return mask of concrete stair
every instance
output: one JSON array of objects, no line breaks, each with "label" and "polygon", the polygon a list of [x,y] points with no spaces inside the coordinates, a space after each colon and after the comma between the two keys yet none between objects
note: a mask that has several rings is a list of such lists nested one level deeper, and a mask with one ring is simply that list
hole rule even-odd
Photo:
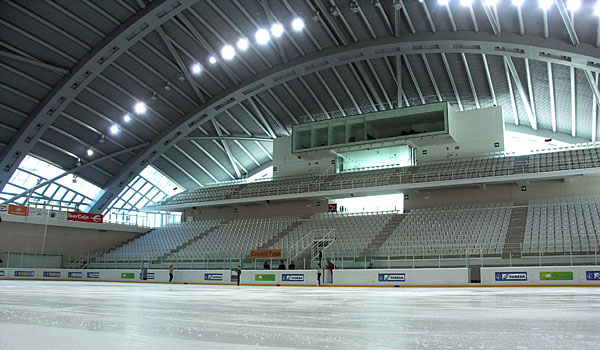
[{"label": "concrete stair", "polygon": [[294,222],[289,226],[280,232],[258,248],[259,249],[269,249],[275,245],[276,243],[293,230],[302,224],[305,220],[301,219]]},{"label": "concrete stair", "polygon": [[166,260],[167,259],[172,255],[180,251],[198,240],[202,238],[221,227],[226,223],[222,222],[212,227],[207,230],[207,231],[199,233],[200,234],[196,235],[189,240],[185,242],[181,245],[173,249],[171,249],[169,253],[167,253],[152,263],[159,263]]},{"label": "concrete stair", "polygon": [[137,239],[142,237],[152,231],[148,231],[143,234],[133,238],[131,238],[122,242],[118,243],[118,244],[113,246],[102,252],[102,254],[108,254],[125,245]]},{"label": "concrete stair", "polygon": [[504,244],[502,256],[503,259],[509,259],[512,254],[512,258],[520,258],[522,253],[521,248],[524,238],[528,207],[512,207],[511,217],[506,238]]},{"label": "concrete stair", "polygon": [[406,216],[406,214],[393,214],[392,218],[388,222],[382,229],[379,233],[363,251],[358,256],[368,256],[371,249],[382,248],[383,244],[389,237],[403,220]]}]

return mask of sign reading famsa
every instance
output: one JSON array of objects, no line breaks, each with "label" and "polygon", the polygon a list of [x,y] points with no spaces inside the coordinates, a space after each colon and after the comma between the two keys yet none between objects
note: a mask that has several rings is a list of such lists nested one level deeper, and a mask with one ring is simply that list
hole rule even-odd
[{"label": "sign reading famsa", "polygon": [[67,220],[72,221],[90,222],[93,223],[102,223],[103,221],[103,215],[99,214],[82,213],[76,212],[68,212],[67,215]]}]

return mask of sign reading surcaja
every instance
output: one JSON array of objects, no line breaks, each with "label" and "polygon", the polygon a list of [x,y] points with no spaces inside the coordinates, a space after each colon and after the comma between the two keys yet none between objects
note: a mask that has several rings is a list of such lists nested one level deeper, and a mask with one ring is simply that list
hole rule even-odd
[{"label": "sign reading surcaja", "polygon": [[496,272],[495,275],[495,280],[498,281],[527,281],[527,272]]},{"label": "sign reading surcaja", "polygon": [[304,280],[304,274],[282,274],[282,281],[295,282],[303,282]]},{"label": "sign reading surcaja", "polygon": [[204,280],[207,281],[222,281],[223,279],[223,274],[213,274],[208,273],[204,274]]}]

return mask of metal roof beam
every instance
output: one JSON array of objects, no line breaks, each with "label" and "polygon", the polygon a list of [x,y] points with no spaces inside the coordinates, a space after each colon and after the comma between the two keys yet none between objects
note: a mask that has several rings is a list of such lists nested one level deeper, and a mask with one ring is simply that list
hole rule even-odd
[{"label": "metal roof beam", "polygon": [[247,101],[249,102],[251,106],[254,110],[259,119],[262,123],[261,124],[268,130],[268,134],[273,138],[277,137],[270,125],[267,121],[262,113],[252,98],[250,96]]},{"label": "metal roof beam", "polygon": [[207,139],[211,140],[215,138],[214,137],[206,136],[204,138],[200,137],[193,137],[189,138],[187,137],[181,140],[188,140],[195,147],[202,152],[210,159],[224,172],[233,180],[235,180],[236,179],[234,175],[226,168],[224,167],[222,163],[218,161],[215,157],[197,142],[195,141],[198,140]]},{"label": "metal roof beam", "polygon": [[[483,9],[495,35],[500,35],[501,31],[499,21],[497,16],[497,12],[494,12],[495,8],[495,6],[491,6],[485,1],[487,0],[481,0]],[[473,10],[470,6],[472,16],[474,16]],[[476,20],[472,17],[473,21],[475,21]]]},{"label": "metal roof beam", "polygon": [[574,46],[579,46],[579,40],[575,29],[574,22],[574,17],[570,16],[565,4],[563,0],[555,0],[557,8],[565,26],[565,28],[571,40],[571,41]]},{"label": "metal roof beam", "polygon": [[436,98],[437,96],[438,101],[442,101],[443,99],[440,92],[436,81],[427,58],[425,54],[421,53],[421,57],[428,73],[428,75],[436,93]]},{"label": "metal roof beam", "polygon": [[[354,42],[358,42],[358,38],[352,29],[350,25],[337,5],[334,0],[329,0],[330,5],[330,9],[335,9],[336,13],[337,13],[336,17],[338,17],[346,29],[350,34]],[[337,27],[337,26],[327,12],[326,15],[332,26],[340,36],[344,45],[348,45],[348,41],[343,34]],[[317,0],[319,4],[320,4],[320,0]]]},{"label": "metal roof beam", "polygon": [[466,72],[469,83],[474,99],[477,108],[479,109],[480,105],[475,86],[472,78],[471,73],[465,53],[461,53],[461,56]]},{"label": "metal roof beam", "polygon": [[286,136],[290,136],[291,134],[289,131],[281,122],[275,115],[260,98],[261,97],[256,96],[254,97],[259,104],[267,113],[276,124],[288,135]]},{"label": "metal roof beam", "polygon": [[296,124],[298,124],[298,121],[291,111],[288,108],[274,92],[270,89],[269,88],[268,92],[271,96],[286,113],[291,120]]},{"label": "metal roof beam", "polygon": [[402,57],[410,76],[413,83],[416,89],[422,104],[425,104],[425,100],[415,76],[409,61],[406,55],[402,55]]},{"label": "metal roof beam", "polygon": [[389,97],[386,90],[381,81],[379,76],[373,66],[370,60],[367,59],[366,62],[368,67],[372,74],[375,79],[375,81],[383,94],[385,98],[390,109],[391,109],[395,108]]},{"label": "metal roof beam", "polygon": [[397,88],[397,107],[402,109],[403,105],[403,101],[402,97],[403,95],[402,74],[402,59],[401,55],[396,55],[395,58],[395,73]]},{"label": "metal roof beam", "polygon": [[390,32],[391,35],[394,35],[394,30],[390,21],[384,9],[379,0],[377,0],[373,2],[373,4],[377,11],[380,15],[387,27]]},{"label": "metal roof beam", "polygon": [[511,79],[511,73],[510,73],[506,59],[505,60],[503,56],[503,63],[507,81],[511,103],[512,108],[515,122],[515,125],[519,125],[518,111],[517,110],[516,103],[513,90]]},{"label": "metal roof beam", "polygon": [[575,69],[574,67],[570,67],[570,81],[571,103],[571,118],[572,136],[575,137],[576,135],[576,120],[577,116],[576,111],[576,86]]},{"label": "metal roof beam", "polygon": [[[227,142],[227,140],[221,139],[220,140],[231,163],[238,179],[241,178],[241,174],[234,160],[234,158]],[[216,120],[217,119],[213,119],[211,120],[216,131],[220,138],[221,136],[222,138],[223,134],[218,124],[217,126]]]},{"label": "metal roof beam", "polygon": [[359,112],[361,111],[360,107],[341,76],[337,70],[336,67],[331,67],[331,69],[336,77],[336,78],[342,87],[354,106]]},{"label": "metal roof beam", "polygon": [[457,28],[454,17],[450,8],[449,4],[446,4],[445,6],[448,17],[449,18],[452,29],[452,31],[456,32],[457,30]]},{"label": "metal roof beam", "polygon": [[519,31],[520,35],[524,35],[525,34],[524,29],[524,24],[522,11],[521,6],[516,6],[517,11],[517,15],[519,27]]},{"label": "metal roof beam", "polygon": [[431,30],[434,34],[437,30],[436,27],[432,18],[429,10],[427,6],[426,1],[422,1],[420,2],[422,6],[424,11]]},{"label": "metal roof beam", "polygon": [[330,116],[328,111],[327,110],[318,98],[314,93],[313,91],[308,85],[302,76],[301,75],[298,79],[302,85],[309,94],[317,104],[321,110],[324,115],[329,119],[331,119],[331,116]]},{"label": "metal roof beam", "polygon": [[597,127],[598,112],[600,104],[600,92],[598,91],[598,87],[599,75],[597,72],[595,75],[595,80],[594,85],[592,90],[594,91],[593,96],[593,104],[592,109],[593,107],[592,116],[592,142],[596,142],[597,137],[597,133],[598,125]]},{"label": "metal roof beam", "polygon": [[40,68],[46,69],[54,72],[64,76],[69,73],[68,69],[40,61],[41,60],[26,57],[4,50],[0,50],[0,56],[31,65]]},{"label": "metal roof beam", "polygon": [[441,52],[440,54],[451,84],[460,111],[464,111],[463,107],[453,76],[448,62],[446,56],[444,52]]},{"label": "metal roof beam", "polygon": [[397,0],[399,5],[401,6],[401,11],[403,14],[407,22],[407,24],[409,27],[410,31],[412,34],[416,33],[416,31],[411,19],[411,18],[403,2],[403,0]]},{"label": "metal roof beam", "polygon": [[183,4],[176,0],[154,1],[147,9],[139,12],[132,16],[105,38],[93,49],[86,54],[73,68],[69,74],[65,76],[34,110],[0,155],[0,186],[6,184],[22,160],[26,156],[48,128],[60,114],[89,83],[118,57],[139,41],[143,37],[184,9],[192,5],[192,3]]},{"label": "metal roof beam", "polygon": [[537,117],[535,105],[535,101],[533,87],[531,76],[530,68],[529,59],[526,58],[525,61],[526,74],[527,78],[528,88],[529,95],[530,107],[533,117],[537,124]]},{"label": "metal roof beam", "polygon": [[527,94],[524,89],[517,71],[515,67],[511,57],[504,56],[504,60],[507,65],[512,76],[520,96],[530,122],[531,127],[535,130],[537,129],[537,121],[532,111]]},{"label": "metal roof beam", "polygon": [[[187,171],[166,155],[164,154],[159,155],[166,160],[190,179],[200,187],[204,187],[204,185]],[[91,212],[96,212],[99,210],[95,210],[95,206],[93,206],[90,211]]]},{"label": "metal roof beam", "polygon": [[[377,102],[379,107],[375,110],[377,110],[380,108],[385,109],[384,106],[383,102],[380,98],[380,97],[377,93],[372,83],[363,67],[361,62],[359,61],[354,63],[359,72],[360,73],[356,75],[360,75],[366,84],[369,90],[374,97]],[[352,66],[354,64],[349,64]]]},{"label": "metal roof beam", "polygon": [[275,140],[271,138],[258,137],[250,136],[187,136],[182,139],[183,140],[228,140],[235,141],[233,140],[250,141],[255,141],[272,142]]},{"label": "metal roof beam", "polygon": [[552,124],[552,131],[555,132],[557,131],[557,120],[556,115],[555,98],[554,83],[552,65],[550,62],[547,62],[547,68],[548,80],[549,92],[550,104]]}]

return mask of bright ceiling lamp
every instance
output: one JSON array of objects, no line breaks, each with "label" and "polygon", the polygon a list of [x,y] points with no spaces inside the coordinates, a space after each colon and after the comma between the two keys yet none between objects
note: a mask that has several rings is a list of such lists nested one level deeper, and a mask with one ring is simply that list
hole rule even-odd
[{"label": "bright ceiling lamp", "polygon": [[244,38],[242,38],[237,41],[236,46],[237,46],[239,50],[244,51],[248,49],[249,45],[248,40]]},{"label": "bright ceiling lamp", "polygon": [[215,64],[217,62],[217,58],[214,56],[210,56],[209,59],[208,58],[210,64]]},{"label": "bright ceiling lamp", "polygon": [[438,0],[438,3],[441,5],[448,5],[449,1],[450,0]]},{"label": "bright ceiling lamp", "polygon": [[281,37],[284,31],[284,28],[282,24],[280,23],[274,23],[271,27],[270,31],[271,31],[272,36],[276,38]]},{"label": "bright ceiling lamp", "polygon": [[512,0],[513,5],[517,7],[521,7],[523,5],[524,1],[525,0]]},{"label": "bright ceiling lamp", "polygon": [[553,4],[554,2],[554,0],[539,0],[538,3],[540,7],[541,8],[545,10],[549,9]]},{"label": "bright ceiling lamp", "polygon": [[124,122],[128,123],[129,122],[131,121],[131,115],[128,113],[124,115],[123,118]]},{"label": "bright ceiling lamp", "polygon": [[141,102],[137,102],[134,107],[134,110],[136,114],[142,114],[146,113],[147,107],[145,103],[140,101]]},{"label": "bright ceiling lamp", "polygon": [[93,156],[94,152],[92,148],[88,148],[90,149],[87,149],[86,153],[89,157]]},{"label": "bright ceiling lamp", "polygon": [[110,127],[110,131],[112,134],[116,134],[118,133],[120,129],[118,125],[114,124]]},{"label": "bright ceiling lamp", "polygon": [[494,7],[498,4],[499,0],[486,0],[485,2],[488,6],[493,7]]},{"label": "bright ceiling lamp", "polygon": [[226,60],[230,60],[235,56],[236,52],[233,46],[229,45],[226,45],[222,48],[221,53],[222,57]]},{"label": "bright ceiling lamp", "polygon": [[200,64],[196,62],[196,63],[193,64],[191,68],[192,73],[196,75],[200,74],[202,70],[202,68]]},{"label": "bright ceiling lamp", "polygon": [[594,13],[596,16],[600,16],[600,0],[596,2]]},{"label": "bright ceiling lamp", "polygon": [[266,45],[270,40],[270,36],[269,31],[263,28],[262,28],[258,30],[255,35],[256,42],[261,45]]},{"label": "bright ceiling lamp", "polygon": [[460,0],[460,4],[463,6],[470,7],[472,6],[473,0]]},{"label": "bright ceiling lamp", "polygon": [[581,7],[581,0],[568,0],[567,3],[567,8],[568,10],[573,12],[577,10]]},{"label": "bright ceiling lamp", "polygon": [[296,19],[295,17],[291,24],[293,29],[293,30],[298,32],[303,30],[305,26],[305,24],[302,18],[297,17]]}]

